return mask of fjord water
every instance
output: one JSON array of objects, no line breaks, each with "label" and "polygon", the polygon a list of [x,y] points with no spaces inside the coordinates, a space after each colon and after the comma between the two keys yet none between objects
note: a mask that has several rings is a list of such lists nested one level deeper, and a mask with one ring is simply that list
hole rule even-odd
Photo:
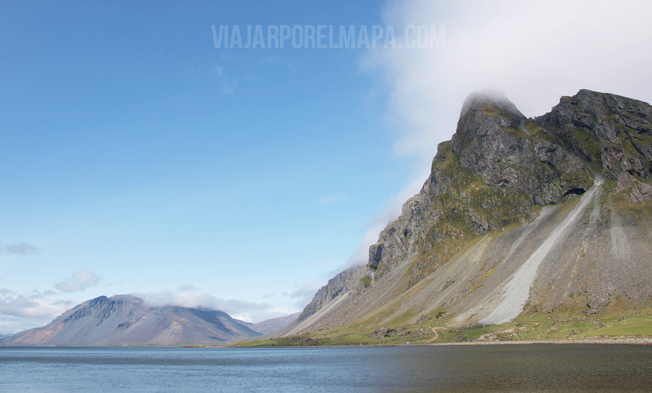
[{"label": "fjord water", "polygon": [[578,392],[652,391],[652,346],[593,345],[546,345],[441,346],[354,348],[186,349],[148,348],[0,348],[0,392],[270,392],[425,392],[448,391],[568,391]]}]

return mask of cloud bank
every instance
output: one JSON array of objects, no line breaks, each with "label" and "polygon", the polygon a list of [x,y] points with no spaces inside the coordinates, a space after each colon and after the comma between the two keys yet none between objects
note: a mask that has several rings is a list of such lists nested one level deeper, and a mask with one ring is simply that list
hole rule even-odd
[{"label": "cloud bank", "polygon": [[38,294],[31,296],[22,295],[7,289],[0,289],[0,333],[15,332],[38,326],[42,326],[48,323],[71,307],[74,303],[70,301],[58,301],[47,299],[42,294]]},{"label": "cloud bank", "polygon": [[[48,290],[43,292],[35,290],[27,295],[20,294],[9,289],[0,288],[0,333],[13,333],[31,328],[43,326],[50,322],[76,304],[76,302],[68,299],[64,300],[51,300],[48,296],[57,295],[58,291]],[[89,287],[99,284],[102,279],[93,272],[85,271],[78,271],[64,281],[55,284],[55,288],[64,293],[69,293],[82,291]]]},{"label": "cloud bank", "polygon": [[437,49],[383,49],[370,52],[365,64],[379,71],[390,91],[388,110],[390,117],[401,133],[396,143],[396,149],[399,154],[434,156],[436,145],[452,136],[462,104],[468,94],[489,88],[504,92],[526,116],[544,115],[564,95],[572,95],[583,88],[623,95],[648,101],[652,100],[652,75],[649,71],[652,55],[648,48],[652,38],[652,30],[648,26],[652,3],[644,0],[617,2],[602,0],[554,0],[535,2],[515,0],[475,1],[456,1],[405,0],[389,2],[384,13],[386,22],[397,26],[426,24],[445,25],[445,47]]},{"label": "cloud bank", "polygon": [[221,311],[225,312],[233,317],[241,320],[258,322],[267,319],[288,315],[297,310],[288,310],[276,308],[271,303],[258,303],[232,299],[221,299],[200,291],[191,286],[182,286],[176,291],[163,291],[155,293],[141,294],[133,294],[136,296],[143,298],[147,304],[155,307],[168,306],[176,306],[192,308],[204,308]]}]

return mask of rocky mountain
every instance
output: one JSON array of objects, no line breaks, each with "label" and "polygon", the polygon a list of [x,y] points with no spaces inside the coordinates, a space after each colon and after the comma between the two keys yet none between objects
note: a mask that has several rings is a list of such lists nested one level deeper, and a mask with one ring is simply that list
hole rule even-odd
[{"label": "rocky mountain", "polygon": [[23,346],[58,346],[119,345],[127,344],[146,345],[169,345],[206,344],[219,345],[240,340],[260,337],[261,333],[232,318],[224,312],[199,308],[189,308],[173,306],[155,307],[148,306],[143,299],[133,296],[122,295],[109,298],[102,296],[85,302],[69,310],[44,327],[18,333],[2,341],[0,345]]},{"label": "rocky mountain", "polygon": [[652,246],[652,107],[647,103],[615,95],[582,90],[573,97],[563,97],[551,112],[536,118],[526,118],[506,97],[482,93],[471,95],[464,104],[453,139],[440,144],[432,164],[431,173],[420,192],[404,204],[401,216],[382,231],[376,244],[370,246],[368,265],[348,268],[322,287],[294,324],[279,332],[282,337],[349,326],[363,332],[399,323],[408,326],[435,319],[438,325],[452,327],[499,324],[542,309],[563,311],[575,316],[619,313],[625,310],[646,310],[652,308]]},{"label": "rocky mountain", "polygon": [[270,319],[256,323],[252,323],[242,322],[251,329],[259,333],[264,337],[267,337],[293,323],[298,319],[300,313],[295,313],[282,317]]}]

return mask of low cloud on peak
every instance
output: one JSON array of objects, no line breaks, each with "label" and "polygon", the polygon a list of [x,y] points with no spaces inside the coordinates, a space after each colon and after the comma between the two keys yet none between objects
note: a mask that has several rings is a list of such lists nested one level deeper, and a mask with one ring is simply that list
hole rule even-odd
[{"label": "low cloud on peak", "polygon": [[133,295],[143,298],[147,304],[154,307],[171,306],[175,306],[191,308],[203,308],[222,311],[233,317],[237,315],[237,319],[249,321],[258,322],[268,319],[284,316],[297,311],[295,310],[283,310],[275,308],[271,303],[259,303],[233,299],[222,299],[198,290],[193,285],[185,285],[180,287],[177,291],[170,291],[168,290],[154,293],[138,294]]}]

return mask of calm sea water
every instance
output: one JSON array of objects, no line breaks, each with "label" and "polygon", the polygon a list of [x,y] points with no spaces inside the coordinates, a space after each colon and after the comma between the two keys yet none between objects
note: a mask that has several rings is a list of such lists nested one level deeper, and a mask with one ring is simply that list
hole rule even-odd
[{"label": "calm sea water", "polygon": [[584,391],[589,392],[652,391],[652,346],[584,345],[499,345],[495,346],[394,347],[382,348],[213,349],[77,348],[64,349],[0,348],[0,392],[333,392],[425,392],[448,391]]}]

